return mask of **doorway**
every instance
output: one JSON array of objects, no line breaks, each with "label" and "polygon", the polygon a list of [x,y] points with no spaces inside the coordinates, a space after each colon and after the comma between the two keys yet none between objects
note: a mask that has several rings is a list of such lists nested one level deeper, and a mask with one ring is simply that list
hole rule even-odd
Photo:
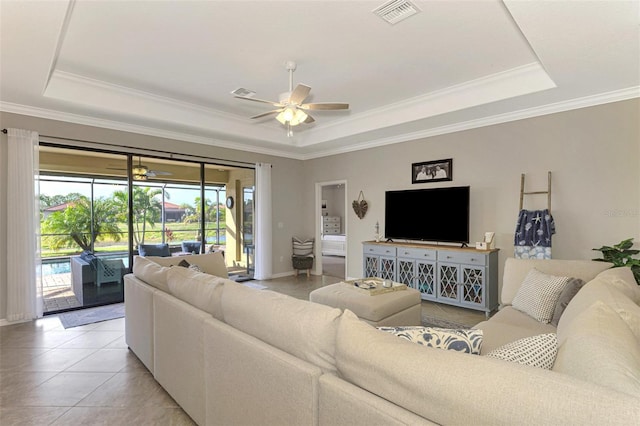
[{"label": "doorway", "polygon": [[347,183],[344,179],[339,181],[323,182],[316,184],[316,208],[315,221],[316,249],[316,261],[314,275],[325,275],[345,279],[347,267],[347,234],[346,205]]}]

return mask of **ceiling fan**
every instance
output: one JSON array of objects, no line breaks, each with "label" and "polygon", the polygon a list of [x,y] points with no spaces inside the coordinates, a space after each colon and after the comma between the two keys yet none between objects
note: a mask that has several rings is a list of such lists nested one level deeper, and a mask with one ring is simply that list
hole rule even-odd
[{"label": "ceiling fan", "polygon": [[311,123],[316,120],[307,112],[310,110],[346,110],[350,107],[348,103],[327,102],[311,103],[303,103],[310,93],[311,87],[303,84],[298,84],[293,89],[293,72],[297,69],[297,64],[293,61],[286,61],[285,66],[289,73],[289,91],[284,93],[280,94],[278,102],[271,101],[245,96],[239,95],[238,92],[245,89],[237,89],[232,92],[236,98],[256,102],[269,104],[278,108],[270,111],[253,116],[251,119],[255,119],[274,114],[277,114],[275,118],[282,124],[287,126],[287,135],[292,136],[292,127],[304,123]]},{"label": "ceiling fan", "polygon": [[[165,171],[155,170],[151,170],[146,166],[141,163],[141,159],[139,156],[138,160],[138,164],[133,164],[132,168],[132,172],[133,180],[142,181],[147,180],[151,177],[162,176],[168,176],[173,174]],[[126,168],[121,168],[107,167],[107,169],[114,170],[126,170]]]}]

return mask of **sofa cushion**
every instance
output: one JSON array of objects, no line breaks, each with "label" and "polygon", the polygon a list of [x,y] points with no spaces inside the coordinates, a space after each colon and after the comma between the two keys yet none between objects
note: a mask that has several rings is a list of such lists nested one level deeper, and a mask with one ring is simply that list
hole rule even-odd
[{"label": "sofa cushion", "polygon": [[361,388],[438,424],[507,424],[522,423],[533,424],[635,424],[640,412],[638,399],[613,390],[609,392],[601,387],[583,380],[550,371],[468,354],[422,347],[378,330],[362,321],[349,311],[345,311],[340,320],[336,342],[336,363],[341,377]]},{"label": "sofa cushion", "polygon": [[138,247],[138,251],[140,256],[151,256],[166,257],[170,257],[171,255],[168,244],[140,244]]},{"label": "sofa cushion", "polygon": [[549,323],[553,316],[556,303],[564,287],[570,278],[546,274],[533,268],[526,277],[514,298],[512,306],[516,309],[529,315],[539,321],[545,323]]},{"label": "sofa cushion", "polygon": [[434,348],[450,350],[479,355],[482,346],[483,336],[482,330],[472,329],[452,329],[433,327],[411,326],[402,326],[400,327],[378,327],[379,330],[387,332],[414,343]]},{"label": "sofa cushion", "polygon": [[639,287],[635,282],[633,275],[629,268],[614,268],[603,272],[584,286],[571,301],[560,319],[558,326],[558,339],[560,345],[568,335],[566,331],[571,323],[575,321],[576,317],[586,310],[596,301],[600,301],[612,308],[631,329],[636,338],[640,340],[640,306],[635,301],[638,297]]},{"label": "sofa cushion", "polygon": [[152,260],[163,266],[169,266],[178,265],[183,260],[187,261],[190,265],[197,265],[202,272],[224,278],[228,278],[228,273],[222,252],[214,252],[205,254],[168,257],[151,257]]},{"label": "sofa cushion", "polygon": [[557,338],[555,333],[549,333],[523,338],[507,344],[488,353],[486,356],[520,364],[547,369],[549,370],[553,367],[557,352]]},{"label": "sofa cushion", "polygon": [[586,284],[584,280],[577,278],[570,278],[563,289],[557,301],[552,318],[549,323],[557,327],[559,320],[567,306],[571,300],[585,284]]},{"label": "sofa cushion", "polygon": [[169,268],[160,265],[147,257],[135,256],[133,266],[133,274],[137,278],[158,289],[168,293],[170,292],[167,281],[167,273]]},{"label": "sofa cushion", "polygon": [[170,291],[174,296],[210,314],[215,318],[221,320],[223,316],[221,306],[223,285],[229,280],[219,277],[194,271],[188,268],[176,267],[171,267],[167,274],[167,280]]},{"label": "sofa cushion", "polygon": [[474,328],[483,330],[483,342],[481,355],[485,355],[493,350],[516,340],[541,334],[552,333],[556,333],[556,327],[550,324],[541,323],[528,315],[515,309],[508,305],[492,316],[490,320],[479,323]]},{"label": "sofa cushion", "polygon": [[320,367],[323,371],[335,373],[335,336],[338,318],[342,312],[338,309],[301,300],[285,295],[266,290],[258,290],[238,284],[224,286],[222,300],[223,304],[224,322],[271,345]]},{"label": "sofa cushion", "polygon": [[504,267],[502,288],[500,296],[501,305],[511,305],[514,297],[523,281],[531,269],[535,268],[542,272],[553,275],[574,277],[579,278],[587,282],[594,278],[596,275],[612,266],[612,264],[603,262],[581,260],[535,259],[523,259],[507,258]]},{"label": "sofa cushion", "polygon": [[635,396],[640,398],[640,345],[631,330],[618,314],[610,307],[600,301],[596,301],[572,321],[567,332],[567,338],[559,344],[557,357],[553,370],[557,372],[563,373]]}]

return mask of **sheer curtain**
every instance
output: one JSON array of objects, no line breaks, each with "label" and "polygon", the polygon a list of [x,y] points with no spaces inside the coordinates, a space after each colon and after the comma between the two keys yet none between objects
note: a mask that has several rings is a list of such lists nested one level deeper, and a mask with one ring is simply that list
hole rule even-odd
[{"label": "sheer curtain", "polygon": [[255,197],[256,213],[254,218],[255,222],[255,266],[254,279],[269,279],[272,275],[272,202],[271,183],[271,164],[265,163],[256,163],[256,193]]},{"label": "sheer curtain", "polygon": [[30,320],[42,316],[42,302],[41,287],[37,281],[36,269],[39,265],[38,247],[39,223],[37,180],[38,174],[38,132],[18,129],[8,129],[7,160],[8,160],[7,179],[7,231],[7,321],[21,321]]}]

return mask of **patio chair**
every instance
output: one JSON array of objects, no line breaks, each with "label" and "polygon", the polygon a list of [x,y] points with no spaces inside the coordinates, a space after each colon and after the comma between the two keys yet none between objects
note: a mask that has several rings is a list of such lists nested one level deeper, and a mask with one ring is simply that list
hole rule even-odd
[{"label": "patio chair", "polygon": [[98,288],[103,284],[108,283],[112,283],[116,282],[120,284],[122,280],[122,272],[124,268],[124,265],[121,259],[98,259],[97,265],[96,278],[96,284]]},{"label": "patio chair", "polygon": [[183,253],[187,253],[198,254],[201,252],[201,242],[199,241],[184,241],[182,242],[181,243],[181,248]]}]

